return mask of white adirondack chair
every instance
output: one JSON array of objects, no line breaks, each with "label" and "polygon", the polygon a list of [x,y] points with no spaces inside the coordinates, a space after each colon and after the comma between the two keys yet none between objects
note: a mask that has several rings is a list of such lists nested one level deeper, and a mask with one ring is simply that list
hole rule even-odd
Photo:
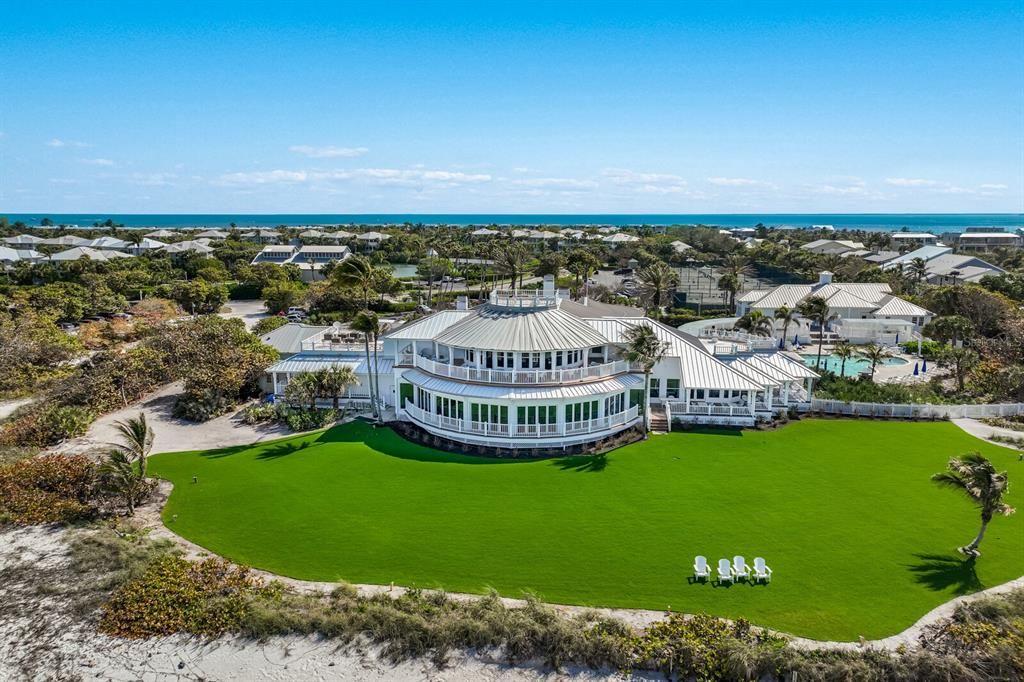
[{"label": "white adirondack chair", "polygon": [[717,569],[718,575],[718,579],[720,583],[727,581],[731,583],[734,582],[734,574],[733,576],[731,565],[728,559],[724,558],[719,560]]},{"label": "white adirondack chair", "polygon": [[706,557],[699,555],[695,557],[694,568],[694,575],[697,580],[705,580],[711,578],[711,571],[707,561]]},{"label": "white adirondack chair", "polygon": [[733,559],[733,571],[735,579],[748,579],[750,576],[750,567],[745,562],[745,557],[736,555]]},{"label": "white adirondack chair", "polygon": [[770,582],[772,573],[771,568],[767,566],[764,558],[760,557],[756,557],[754,560],[753,573],[753,577],[754,581],[764,580],[766,582]]}]

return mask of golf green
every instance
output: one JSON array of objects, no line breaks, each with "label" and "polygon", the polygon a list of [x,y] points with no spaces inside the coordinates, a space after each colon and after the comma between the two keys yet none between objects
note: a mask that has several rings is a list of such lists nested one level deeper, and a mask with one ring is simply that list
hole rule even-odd
[{"label": "golf green", "polygon": [[[530,590],[549,602],[696,612],[751,619],[754,623],[817,639],[879,638],[901,631],[937,605],[956,596],[994,586],[1024,574],[1024,512],[992,521],[977,561],[967,561],[954,550],[972,539],[979,528],[979,513],[962,494],[938,487],[928,479],[953,456],[979,450],[1010,476],[1009,504],[1024,507],[1024,466],[1013,451],[972,438],[952,424],[825,420],[803,420],[769,432],[690,432],[657,436],[597,458],[576,457],[524,462],[474,458],[442,453],[409,443],[390,430],[356,422],[324,431],[262,444],[202,452],[160,454],[151,458],[150,473],[175,483],[163,520],[177,533],[231,560],[299,579],[432,587],[476,593],[491,587],[510,597]],[[775,575],[770,585],[692,583],[693,556],[700,554],[714,564],[724,556],[765,557]]]}]

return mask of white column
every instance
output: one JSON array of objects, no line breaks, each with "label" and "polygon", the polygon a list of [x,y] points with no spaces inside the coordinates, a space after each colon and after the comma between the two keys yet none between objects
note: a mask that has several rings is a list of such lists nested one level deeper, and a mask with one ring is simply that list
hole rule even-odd
[{"label": "white column", "polygon": [[272,372],[273,395],[277,396],[278,392],[277,372]]},{"label": "white column", "polygon": [[565,401],[556,404],[556,415],[557,433],[560,435],[564,435],[565,431]]}]

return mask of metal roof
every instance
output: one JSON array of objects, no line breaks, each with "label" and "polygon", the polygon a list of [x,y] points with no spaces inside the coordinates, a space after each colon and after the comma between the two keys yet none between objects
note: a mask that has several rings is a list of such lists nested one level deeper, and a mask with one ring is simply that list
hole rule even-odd
[{"label": "metal roof", "polygon": [[463,383],[432,376],[418,370],[406,370],[402,375],[403,380],[407,380],[424,389],[447,394],[474,398],[525,400],[580,398],[609,394],[642,386],[644,382],[642,377],[632,374],[628,374],[595,382],[568,384],[560,386],[511,386]]},{"label": "metal roof", "polygon": [[952,253],[952,248],[947,246],[929,245],[931,246],[924,246],[893,259],[884,264],[884,269],[895,267],[900,264],[906,264],[911,262],[918,258],[928,261],[948,253]]},{"label": "metal roof", "polygon": [[641,317],[628,319],[615,319],[609,318],[588,320],[588,323],[614,343],[625,344],[624,333],[632,327],[643,324],[651,326],[658,338],[670,344],[665,358],[678,358],[683,386],[690,388],[726,389],[739,390],[760,390],[764,386],[753,381],[743,374],[735,370],[708,352],[698,340],[650,319]]},{"label": "metal roof", "polygon": [[157,229],[159,230],[152,231],[145,234],[146,237],[155,238],[169,238],[177,236],[178,233],[170,230],[164,229]]},{"label": "metal roof", "polygon": [[782,369],[783,366],[788,367],[788,364],[781,362],[771,362],[768,358],[775,354],[771,354],[764,357],[757,355],[752,356],[746,360],[752,367],[769,376],[777,382],[794,381],[801,378],[792,372]]},{"label": "metal roof", "polygon": [[62,235],[64,236],[44,239],[39,243],[46,245],[69,246],[81,246],[90,244],[91,240],[74,235]]},{"label": "metal roof", "polygon": [[769,294],[773,290],[751,290],[735,298],[737,303],[744,302],[750,302],[752,303],[757,301]]},{"label": "metal roof", "polygon": [[872,313],[875,315],[904,316],[924,316],[931,315],[931,312],[906,300],[893,296],[879,308]]},{"label": "metal roof", "polygon": [[8,244],[21,245],[28,244],[33,245],[38,244],[44,241],[43,238],[33,235],[22,234],[12,237],[3,238],[3,242]]},{"label": "metal roof", "polygon": [[819,378],[818,374],[803,363],[798,354],[783,351],[760,357],[788,374],[801,378]]},{"label": "metal roof", "polygon": [[406,324],[384,335],[384,339],[398,339],[431,340],[448,328],[471,314],[472,310],[446,310],[434,313]]},{"label": "metal roof", "polygon": [[295,323],[289,323],[260,336],[260,341],[271,346],[282,353],[298,353],[301,349],[301,343],[310,337],[325,331],[330,327],[306,325]]},{"label": "metal roof", "polygon": [[[356,374],[367,375],[369,366],[364,356],[354,353],[314,352],[301,353],[280,361],[268,368],[266,372],[296,373],[311,372],[336,366],[350,366]],[[378,374],[389,374],[393,372],[394,362],[392,358],[378,357],[376,366]]]},{"label": "metal roof", "polygon": [[484,304],[473,309],[470,315],[445,330],[434,339],[438,343],[463,348],[489,350],[522,351],[526,352],[581,349],[607,344],[608,340],[579,318],[558,308],[518,308],[489,304]]}]

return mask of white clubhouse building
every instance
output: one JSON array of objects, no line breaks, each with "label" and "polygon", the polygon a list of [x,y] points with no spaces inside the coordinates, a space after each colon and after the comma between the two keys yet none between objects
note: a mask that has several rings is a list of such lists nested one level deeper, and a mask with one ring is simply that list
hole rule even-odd
[{"label": "white clubhouse building", "polygon": [[[637,425],[648,407],[656,419],[744,426],[809,401],[812,382],[818,376],[792,354],[777,351],[772,339],[702,340],[644,317],[642,311],[630,307],[572,301],[547,278],[541,290],[494,290],[486,302],[471,308],[463,297],[455,309],[433,313],[386,333],[379,344],[376,361],[382,403],[394,419],[411,422],[433,435],[460,443],[501,448],[560,449],[596,442]],[[351,399],[368,400],[369,370],[360,340],[333,327],[301,342],[300,352],[268,368],[267,390],[281,396],[292,375],[339,363],[352,365],[361,383],[351,391]],[[625,334],[632,326],[649,324],[668,349],[652,371],[649,401],[644,399],[644,378],[641,369],[624,359]]]}]

